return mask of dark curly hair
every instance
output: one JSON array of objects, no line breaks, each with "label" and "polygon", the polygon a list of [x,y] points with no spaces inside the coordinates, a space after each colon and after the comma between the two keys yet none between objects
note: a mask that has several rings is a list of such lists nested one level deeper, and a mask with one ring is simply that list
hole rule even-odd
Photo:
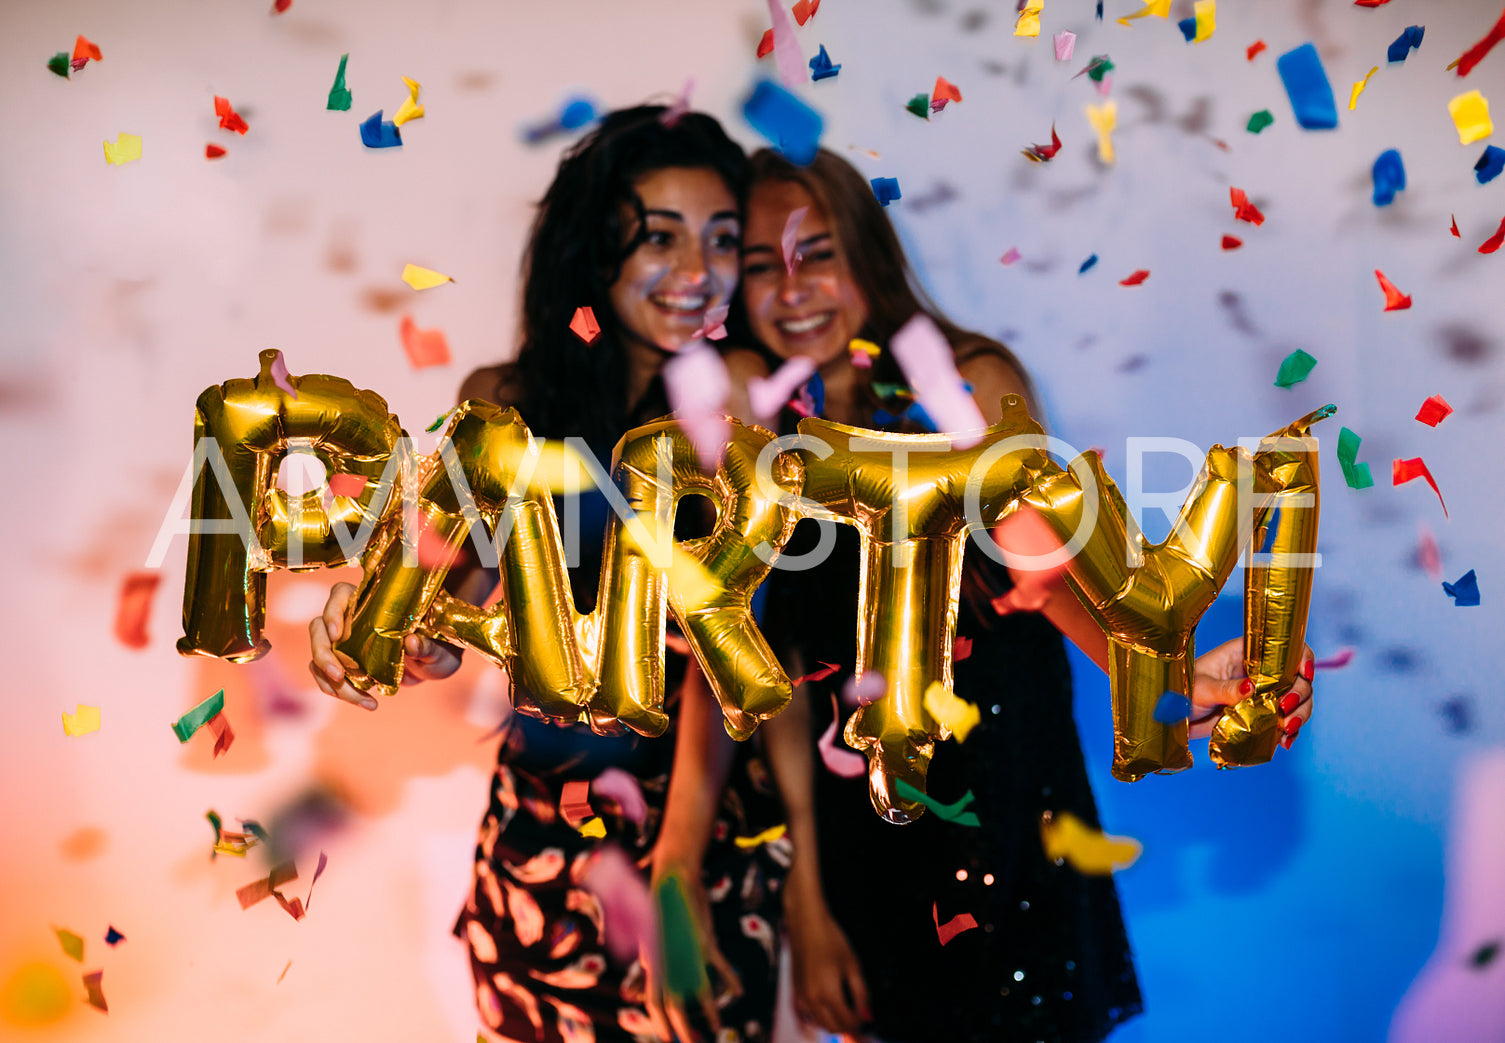
[{"label": "dark curly hair", "polygon": [[[508,375],[525,418],[535,435],[550,438],[581,436],[590,441],[611,443],[642,417],[636,403],[625,402],[627,369],[622,327],[611,305],[609,292],[627,258],[638,248],[645,224],[643,206],[632,186],[645,174],[668,167],[704,168],[717,172],[735,198],[742,199],[747,173],[747,158],[712,116],[689,112],[665,125],[663,106],[651,105],[612,111],[566,153],[535,217],[522,264],[521,347]],[[580,306],[591,306],[601,330],[601,337],[589,346],[569,329],[570,320]],[[637,236],[624,243],[623,206],[637,210]]]}]

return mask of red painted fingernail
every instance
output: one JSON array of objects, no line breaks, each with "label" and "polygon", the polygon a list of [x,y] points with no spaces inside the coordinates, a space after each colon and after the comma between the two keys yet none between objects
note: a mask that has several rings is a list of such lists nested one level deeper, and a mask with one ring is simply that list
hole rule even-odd
[{"label": "red painted fingernail", "polygon": [[1301,669],[1301,673],[1304,679],[1309,681],[1313,680],[1315,672],[1315,664],[1314,660],[1308,659],[1303,662]]},{"label": "red painted fingernail", "polygon": [[1254,689],[1254,684],[1250,679],[1246,678],[1239,683],[1238,692],[1242,695],[1248,695],[1252,693]]},{"label": "red painted fingernail", "polygon": [[1294,738],[1302,726],[1303,720],[1298,717],[1292,717],[1287,719],[1282,728],[1285,734]]},{"label": "red painted fingernail", "polygon": [[1280,700],[1279,707],[1282,714],[1289,714],[1298,706],[1300,701],[1296,692],[1290,691]]}]

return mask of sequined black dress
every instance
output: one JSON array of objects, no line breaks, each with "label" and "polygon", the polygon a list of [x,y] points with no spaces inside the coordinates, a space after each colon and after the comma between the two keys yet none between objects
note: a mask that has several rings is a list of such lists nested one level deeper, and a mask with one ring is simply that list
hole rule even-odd
[{"label": "sequined black dress", "polygon": [[[955,693],[980,707],[982,719],[964,744],[939,742],[929,770],[928,792],[948,804],[971,789],[982,828],[959,827],[928,811],[915,823],[899,827],[882,821],[871,807],[865,778],[843,779],[817,766],[816,800],[823,884],[829,905],[860,959],[875,1020],[869,1030],[887,1043],[986,1041],[1097,1041],[1141,1010],[1141,999],[1112,877],[1086,877],[1043,856],[1038,824],[1041,812],[1068,810],[1094,826],[1098,820],[1074,722],[1069,668],[1061,635],[1039,614],[995,615],[989,603],[1010,586],[1007,571],[969,543],[957,634],[972,640],[972,654],[955,665]],[[816,736],[832,721],[832,698],[849,676],[856,643],[857,538],[850,526],[840,526],[837,550],[826,564],[803,573],[773,572],[766,628],[776,648],[798,645],[806,662],[843,663],[849,668],[811,687]],[[969,912],[979,924],[940,946],[937,926]],[[789,549],[800,551],[813,533],[803,531]]]}]

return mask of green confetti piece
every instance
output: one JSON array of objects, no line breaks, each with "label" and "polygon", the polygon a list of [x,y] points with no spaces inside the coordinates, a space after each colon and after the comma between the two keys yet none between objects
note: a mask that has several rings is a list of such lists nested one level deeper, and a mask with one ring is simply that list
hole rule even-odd
[{"label": "green confetti piece", "polygon": [[1115,64],[1105,55],[1100,57],[1094,57],[1087,71],[1088,78],[1100,84],[1104,76],[1115,68]]},{"label": "green confetti piece", "polygon": [[1317,363],[1315,358],[1301,349],[1296,349],[1282,360],[1275,382],[1275,387],[1288,388],[1305,380]]},{"label": "green confetti piece", "polygon": [[895,383],[874,382],[871,386],[875,394],[881,399],[904,398],[913,398],[912,394],[907,386]]},{"label": "green confetti piece", "polygon": [[348,111],[352,104],[352,92],[347,88],[345,78],[349,54],[345,53],[341,58],[334,83],[328,94],[327,110]]},{"label": "green confetti piece", "polygon": [[672,874],[660,883],[655,896],[659,914],[664,948],[664,984],[667,991],[678,997],[699,996],[709,988],[702,955],[693,919],[679,879]]},{"label": "green confetti piece", "polygon": [[172,729],[181,743],[186,743],[192,735],[213,717],[224,710],[224,690],[222,689],[187,712],[171,725]]},{"label": "green confetti piece", "polygon": [[1246,126],[1248,132],[1258,134],[1274,122],[1273,116],[1269,110],[1261,110],[1251,115]]},{"label": "green confetti piece", "polygon": [[928,120],[930,112],[929,95],[922,92],[912,97],[905,105],[906,110],[917,116]]},{"label": "green confetti piece", "polygon": [[1362,440],[1357,434],[1347,427],[1341,427],[1337,450],[1337,456],[1347,484],[1354,489],[1370,488],[1374,485],[1369,463],[1357,463],[1357,453]]},{"label": "green confetti piece", "polygon": [[430,433],[438,431],[449,415],[449,410],[438,416],[429,426],[425,428],[425,431]]},{"label": "green confetti piece", "polygon": [[82,962],[84,957],[84,941],[81,937],[66,929],[56,928],[55,932],[64,952],[75,961]]},{"label": "green confetti piece", "polygon": [[895,784],[899,795],[905,799],[920,803],[932,811],[943,820],[967,827],[980,827],[980,820],[974,812],[963,810],[976,799],[970,789],[957,801],[952,804],[944,804],[921,792],[900,778]]},{"label": "green confetti piece", "polygon": [[1486,967],[1496,958],[1500,951],[1501,945],[1499,941],[1492,941],[1483,945],[1472,954],[1469,961],[1472,967],[1478,969]]},{"label": "green confetti piece", "polygon": [[215,810],[211,809],[206,813],[206,817],[213,827],[215,831],[215,844],[219,843],[222,835],[223,827],[223,822],[221,817]]},{"label": "green confetti piece", "polygon": [[59,76],[66,79],[70,77],[71,61],[69,53],[65,51],[57,53],[48,60],[47,67],[50,71]]}]

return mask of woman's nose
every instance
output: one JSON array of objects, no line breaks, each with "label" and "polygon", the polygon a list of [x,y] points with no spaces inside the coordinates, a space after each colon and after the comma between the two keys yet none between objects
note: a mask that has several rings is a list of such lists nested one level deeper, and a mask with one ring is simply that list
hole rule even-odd
[{"label": "woman's nose", "polygon": [[705,249],[698,245],[689,245],[678,254],[675,267],[679,277],[694,287],[710,281],[710,265]]},{"label": "woman's nose", "polygon": [[786,271],[780,279],[778,294],[780,301],[788,305],[796,305],[802,302],[808,295],[808,291],[805,281],[802,277],[799,269],[796,265],[793,272]]}]

